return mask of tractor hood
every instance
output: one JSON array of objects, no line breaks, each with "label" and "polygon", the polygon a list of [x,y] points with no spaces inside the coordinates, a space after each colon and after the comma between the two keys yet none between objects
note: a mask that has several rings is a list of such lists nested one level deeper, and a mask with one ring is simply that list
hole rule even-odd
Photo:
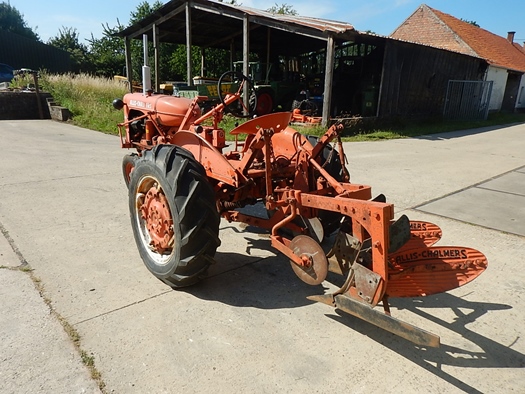
[{"label": "tractor hood", "polygon": [[[157,95],[145,96],[140,93],[129,93],[124,96],[124,101],[128,106],[128,110],[137,110],[144,112],[155,111],[157,114],[157,121],[164,126],[173,127],[180,126],[187,112],[192,100],[187,98],[164,95]],[[201,114],[200,108],[196,106],[190,120],[198,118]]]}]

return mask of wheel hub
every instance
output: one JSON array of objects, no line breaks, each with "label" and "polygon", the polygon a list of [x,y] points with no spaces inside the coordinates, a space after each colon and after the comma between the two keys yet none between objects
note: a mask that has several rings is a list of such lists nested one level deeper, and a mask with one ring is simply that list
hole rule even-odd
[{"label": "wheel hub", "polygon": [[140,208],[142,220],[144,220],[151,239],[150,245],[156,252],[161,254],[172,249],[174,240],[173,221],[167,199],[161,189],[153,185],[148,191],[144,199],[144,202]]}]

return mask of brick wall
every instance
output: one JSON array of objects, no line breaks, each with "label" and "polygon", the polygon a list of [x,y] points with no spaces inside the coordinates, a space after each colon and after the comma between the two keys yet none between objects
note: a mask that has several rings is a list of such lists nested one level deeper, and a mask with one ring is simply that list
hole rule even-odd
[{"label": "brick wall", "polygon": [[[4,92],[0,91],[0,120],[29,119],[40,119],[37,100],[35,92],[18,92],[6,91]],[[50,93],[40,93],[40,98],[43,114],[45,119],[50,119],[49,109],[47,103],[46,98],[51,97]]]},{"label": "brick wall", "polygon": [[475,52],[452,30],[444,23],[426,6],[420,6],[407,20],[392,33],[391,37],[397,39],[413,42],[438,48],[445,49],[473,56],[477,56]]}]

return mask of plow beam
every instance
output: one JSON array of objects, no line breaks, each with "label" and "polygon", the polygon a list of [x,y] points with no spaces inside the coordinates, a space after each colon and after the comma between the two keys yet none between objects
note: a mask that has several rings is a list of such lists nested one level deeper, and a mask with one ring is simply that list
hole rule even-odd
[{"label": "plow beam", "polygon": [[368,305],[355,300],[343,294],[337,295],[328,294],[319,296],[311,296],[307,298],[313,301],[321,302],[332,306],[358,318],[403,338],[417,345],[427,347],[433,347],[435,348],[440,346],[440,337],[434,334],[393,317],[388,314],[379,311]]}]

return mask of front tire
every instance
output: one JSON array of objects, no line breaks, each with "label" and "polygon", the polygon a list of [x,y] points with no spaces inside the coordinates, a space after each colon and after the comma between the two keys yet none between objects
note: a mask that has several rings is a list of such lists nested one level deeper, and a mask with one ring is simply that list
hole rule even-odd
[{"label": "front tire", "polygon": [[138,158],[138,155],[134,153],[130,154],[128,154],[123,157],[122,164],[122,171],[124,179],[126,185],[129,189],[129,186],[131,174],[135,166],[135,164]]},{"label": "front tire", "polygon": [[150,151],[145,151],[142,157],[136,161],[130,180],[129,189],[129,206],[134,237],[141,257],[149,271],[159,279],[170,286],[176,288],[192,285],[204,277],[207,270],[220,243],[218,236],[220,217],[215,206],[214,192],[205,174],[204,168],[197,162],[189,151],[175,145],[158,145]]}]

